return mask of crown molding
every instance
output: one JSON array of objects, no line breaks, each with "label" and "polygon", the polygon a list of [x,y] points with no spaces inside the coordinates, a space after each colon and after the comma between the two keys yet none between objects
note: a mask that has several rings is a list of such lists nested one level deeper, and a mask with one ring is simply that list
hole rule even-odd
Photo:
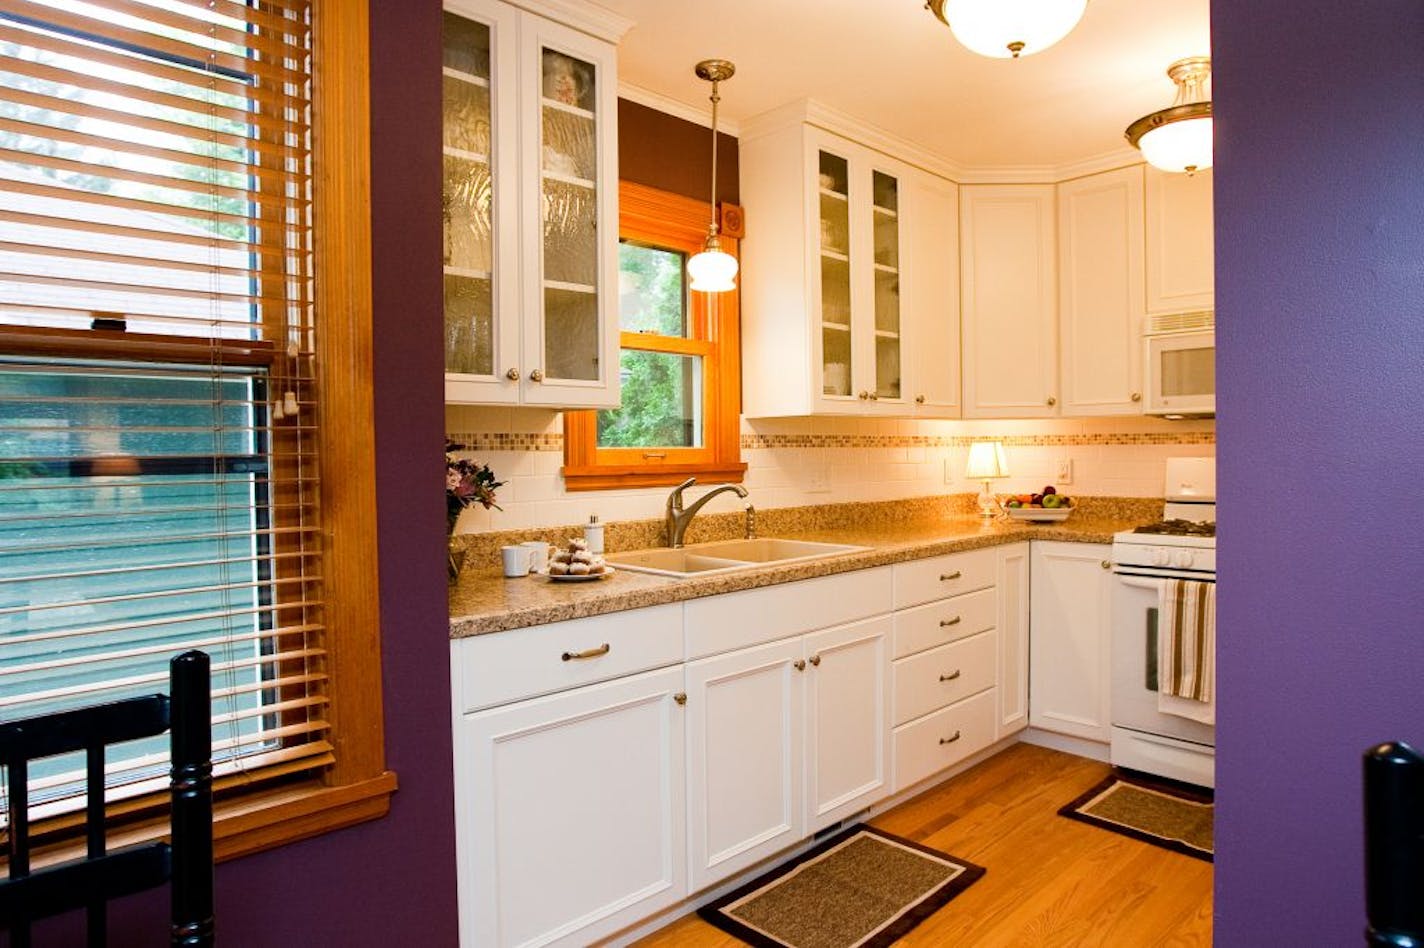
[{"label": "crown molding", "polygon": [[959,184],[1054,184],[1076,178],[1144,163],[1139,151],[1126,146],[1061,165],[1036,165],[969,167],[938,155],[923,146],[811,99],[802,99],[751,118],[741,124],[741,140],[746,141],[798,124],[808,124],[845,137],[905,163]]},{"label": "crown molding", "polygon": [[[644,106],[710,129],[711,125],[711,116],[710,109],[705,110],[673,98],[621,80],[618,87],[618,96]],[[736,137],[740,137],[740,125],[719,115],[717,131]]]},{"label": "crown molding", "polygon": [[542,16],[616,45],[635,24],[633,20],[588,0],[510,0],[513,5]]}]

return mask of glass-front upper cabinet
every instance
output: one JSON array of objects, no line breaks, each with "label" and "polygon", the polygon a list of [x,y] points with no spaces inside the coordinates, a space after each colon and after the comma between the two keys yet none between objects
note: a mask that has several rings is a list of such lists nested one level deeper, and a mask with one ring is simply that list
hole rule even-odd
[{"label": "glass-front upper cabinet", "polygon": [[899,183],[897,178],[875,169],[871,174],[872,200],[874,299],[875,398],[901,399],[901,318],[900,285]]},{"label": "glass-front upper cabinet", "polygon": [[449,0],[444,19],[444,161],[443,174],[446,402],[527,404],[563,408],[613,407],[618,403],[616,287],[617,260],[616,73],[615,44],[627,25],[615,17],[565,26],[498,0]]}]

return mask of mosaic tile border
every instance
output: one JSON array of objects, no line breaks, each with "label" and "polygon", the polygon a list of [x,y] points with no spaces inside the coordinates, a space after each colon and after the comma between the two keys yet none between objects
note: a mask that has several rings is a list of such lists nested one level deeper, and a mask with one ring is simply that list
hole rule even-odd
[{"label": "mosaic tile border", "polygon": [[[1182,432],[1046,434],[1028,435],[952,435],[948,436],[841,434],[742,434],[740,448],[747,450],[802,448],[865,448],[880,449],[917,447],[934,448],[966,447],[975,441],[996,440],[1007,446],[1045,447],[1070,446],[1199,445],[1215,445],[1215,431],[1186,431]],[[486,433],[448,433],[447,438],[462,445],[466,451],[495,451],[558,452],[563,450],[564,440],[562,433]]]}]

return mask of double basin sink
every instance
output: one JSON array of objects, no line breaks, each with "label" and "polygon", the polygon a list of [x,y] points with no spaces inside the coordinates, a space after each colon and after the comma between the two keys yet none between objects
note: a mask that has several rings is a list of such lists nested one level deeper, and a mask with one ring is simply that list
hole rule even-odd
[{"label": "double basin sink", "polygon": [[756,567],[813,560],[868,549],[862,546],[770,538],[716,541],[679,548],[662,548],[611,554],[606,557],[608,564],[617,569],[678,578],[718,574]]}]

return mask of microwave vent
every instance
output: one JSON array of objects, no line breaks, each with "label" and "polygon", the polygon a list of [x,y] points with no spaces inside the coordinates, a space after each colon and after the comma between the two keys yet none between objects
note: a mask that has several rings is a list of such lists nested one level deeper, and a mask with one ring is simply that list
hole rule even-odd
[{"label": "microwave vent", "polygon": [[1146,335],[1154,335],[1194,331],[1209,330],[1214,328],[1214,310],[1148,316],[1144,331]]}]

